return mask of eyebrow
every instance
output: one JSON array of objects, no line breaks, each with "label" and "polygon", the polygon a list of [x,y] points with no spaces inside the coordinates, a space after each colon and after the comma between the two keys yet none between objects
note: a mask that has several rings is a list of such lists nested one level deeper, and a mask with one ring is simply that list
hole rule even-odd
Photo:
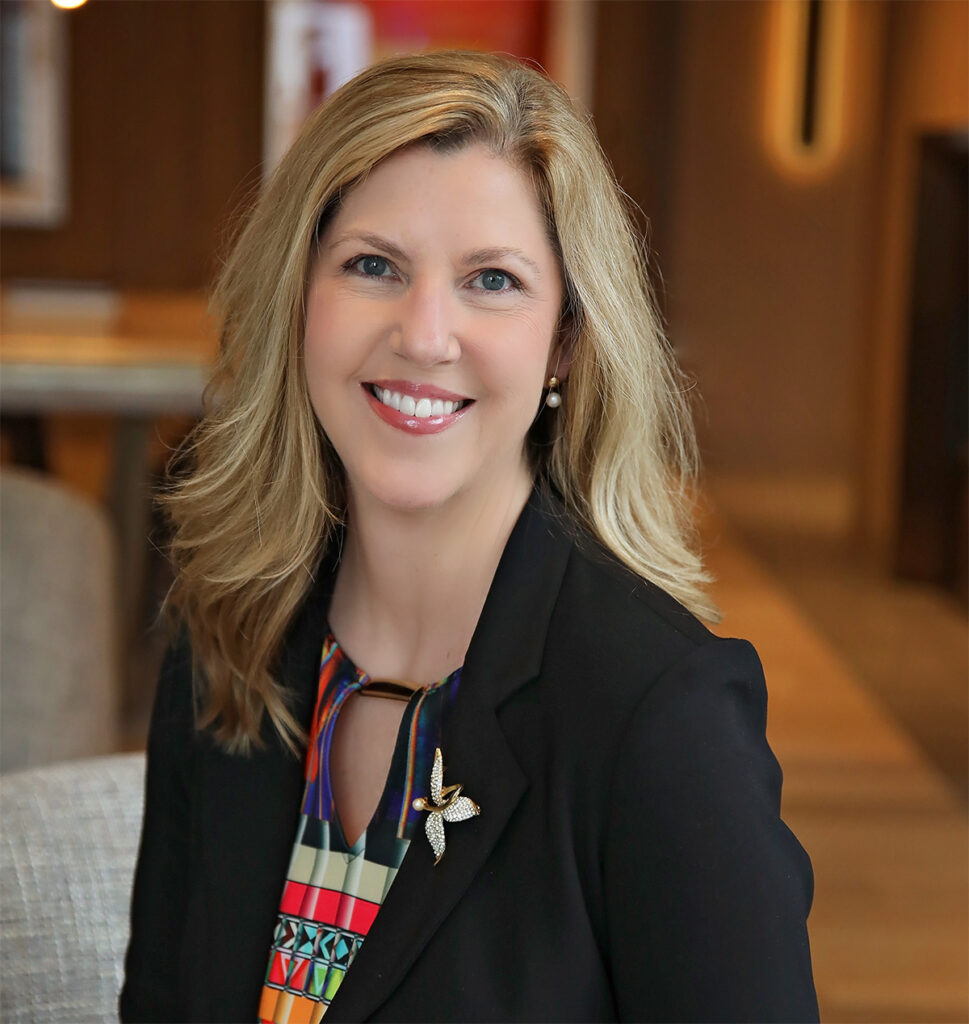
[{"label": "eyebrow", "polygon": [[[509,258],[516,259],[531,269],[538,277],[542,276],[540,266],[520,249],[509,247],[491,247],[470,251],[463,258],[464,262],[471,265],[479,265],[493,263],[500,263]],[[351,231],[336,238],[328,248],[330,251],[349,241],[357,241],[381,250],[396,260],[407,261],[407,255],[401,248],[386,238],[372,233]]]},{"label": "eyebrow", "polygon": [[402,261],[406,260],[406,255],[402,249],[387,239],[375,234],[356,232],[348,232],[336,238],[328,248],[329,252],[348,241],[357,241],[381,250],[397,260]]},{"label": "eyebrow", "polygon": [[530,268],[537,276],[541,278],[541,271],[537,263],[519,249],[504,247],[494,247],[483,249],[475,250],[465,255],[465,261],[470,264],[478,265],[492,263],[500,263],[509,258],[516,259]]}]

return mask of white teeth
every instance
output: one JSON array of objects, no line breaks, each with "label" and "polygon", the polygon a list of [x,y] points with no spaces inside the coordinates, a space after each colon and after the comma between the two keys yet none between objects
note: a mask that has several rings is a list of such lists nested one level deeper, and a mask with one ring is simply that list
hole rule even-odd
[{"label": "white teeth", "polygon": [[448,401],[424,398],[416,399],[408,395],[402,395],[389,389],[373,386],[373,392],[375,396],[381,403],[407,415],[419,418],[437,417],[451,415],[464,405],[464,401]]}]

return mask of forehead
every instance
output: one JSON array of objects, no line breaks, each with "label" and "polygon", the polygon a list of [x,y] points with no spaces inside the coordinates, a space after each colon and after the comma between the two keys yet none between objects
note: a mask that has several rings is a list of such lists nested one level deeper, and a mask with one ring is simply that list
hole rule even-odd
[{"label": "forehead", "polygon": [[548,239],[546,221],[532,181],[524,170],[480,144],[473,144],[455,151],[441,153],[422,145],[405,148],[384,160],[346,194],[322,237],[324,244],[353,231],[395,231],[403,244],[433,239],[436,243],[476,248],[513,245],[531,250],[534,257],[556,261]]}]

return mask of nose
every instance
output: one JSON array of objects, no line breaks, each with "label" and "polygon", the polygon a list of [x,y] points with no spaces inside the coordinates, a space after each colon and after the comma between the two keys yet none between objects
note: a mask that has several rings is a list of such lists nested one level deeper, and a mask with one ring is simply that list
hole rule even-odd
[{"label": "nose", "polygon": [[419,366],[425,367],[454,362],[460,357],[460,345],[455,330],[453,300],[448,287],[440,283],[426,281],[414,284],[402,298],[398,321],[392,335],[391,346],[395,352]]}]

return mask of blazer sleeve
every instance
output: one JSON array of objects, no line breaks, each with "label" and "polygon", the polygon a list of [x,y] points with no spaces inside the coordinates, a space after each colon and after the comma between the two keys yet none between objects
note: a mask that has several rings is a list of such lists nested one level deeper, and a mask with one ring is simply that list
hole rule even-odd
[{"label": "blazer sleeve", "polygon": [[192,656],[187,642],[180,638],[169,648],[162,667],[154,705],[148,741],[145,810],[131,906],[131,932],[125,967],[125,980],[120,999],[120,1019],[125,1022],[172,1021],[181,1019],[179,969],[189,888],[190,826],[192,810],[192,768],[194,753],[194,731],[192,697]]},{"label": "blazer sleeve", "polygon": [[805,923],[813,896],[813,875],[807,855],[780,818],[781,771],[766,741],[766,691],[761,665],[752,647],[742,640],[713,640],[690,653],[663,675],[640,702],[619,747],[610,791],[603,859],[610,958],[617,1009],[622,1020],[795,1022],[819,1020]]}]

